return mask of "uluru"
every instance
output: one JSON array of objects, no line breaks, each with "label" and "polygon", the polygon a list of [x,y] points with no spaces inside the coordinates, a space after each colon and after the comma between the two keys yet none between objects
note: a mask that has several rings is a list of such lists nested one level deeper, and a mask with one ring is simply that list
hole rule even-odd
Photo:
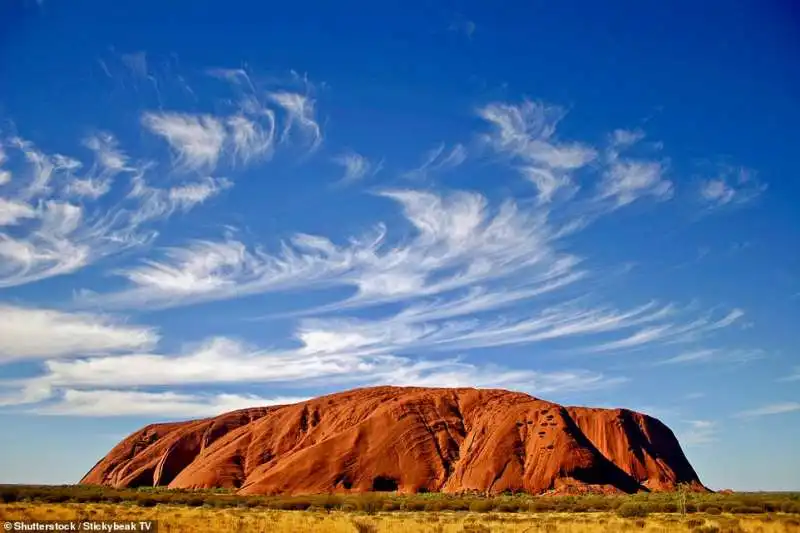
[{"label": "uluru", "polygon": [[669,491],[684,483],[698,490],[705,490],[672,431],[654,417],[624,409],[567,407],[522,393],[493,389],[396,387],[371,387],[338,393],[288,405],[244,409],[201,420],[148,425],[120,442],[85,475],[80,483],[124,487],[161,486],[186,489],[227,488],[242,494],[306,494],[378,491],[498,494],[507,491],[537,494],[551,493]]}]

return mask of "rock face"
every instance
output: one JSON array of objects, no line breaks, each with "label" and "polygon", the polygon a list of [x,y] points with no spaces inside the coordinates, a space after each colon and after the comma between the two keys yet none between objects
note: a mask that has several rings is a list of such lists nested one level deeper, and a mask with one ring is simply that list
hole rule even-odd
[{"label": "rock face", "polygon": [[355,390],[321,397],[297,404],[241,410],[203,420],[148,425],[122,441],[89,471],[80,482],[118,487],[165,486],[173,488],[232,488],[243,494],[298,494],[375,491],[484,492],[522,491],[537,494],[545,493],[665,491],[675,489],[678,483],[688,483],[697,490],[705,490],[671,430],[655,418],[623,409],[600,409],[562,406],[521,393],[502,390],[378,387]]}]

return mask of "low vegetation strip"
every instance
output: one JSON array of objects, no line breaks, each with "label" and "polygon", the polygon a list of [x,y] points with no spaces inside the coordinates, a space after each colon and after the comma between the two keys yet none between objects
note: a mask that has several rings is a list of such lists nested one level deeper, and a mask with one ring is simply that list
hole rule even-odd
[{"label": "low vegetation strip", "polygon": [[385,492],[350,494],[329,494],[302,496],[242,496],[222,490],[174,490],[163,488],[117,489],[100,486],[75,485],[53,486],[0,485],[0,503],[30,502],[53,503],[123,503],[140,507],[154,507],[158,505],[193,507],[269,509],[291,511],[346,511],[367,513],[390,512],[430,512],[453,511],[476,513],[614,513],[623,518],[642,518],[652,513],[717,515],[728,513],[739,515],[769,513],[800,514],[800,493],[644,493],[629,495],[532,496],[524,494],[508,494],[492,497],[485,497],[478,494],[454,494],[432,493],[409,495]]},{"label": "low vegetation strip", "polygon": [[792,533],[800,530],[800,516],[778,513],[751,515],[710,515],[699,513],[683,516],[676,514],[651,514],[644,518],[624,518],[612,512],[575,513],[431,512],[379,512],[373,513],[312,510],[297,512],[266,509],[192,507],[165,505],[143,508],[129,502],[112,504],[102,503],[67,503],[17,502],[0,505],[0,522],[50,520],[95,521],[157,520],[159,533],[229,532],[246,533],[533,533],[599,533],[603,532],[686,533]]}]

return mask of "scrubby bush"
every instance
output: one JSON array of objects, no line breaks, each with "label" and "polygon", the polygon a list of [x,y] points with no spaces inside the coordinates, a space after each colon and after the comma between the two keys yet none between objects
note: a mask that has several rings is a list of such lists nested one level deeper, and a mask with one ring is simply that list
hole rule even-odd
[{"label": "scrubby bush", "polygon": [[648,508],[644,505],[640,503],[636,503],[628,502],[629,503],[624,503],[617,508],[616,512],[620,517],[627,518],[643,518],[648,516],[649,512]]},{"label": "scrubby bush", "polygon": [[517,502],[510,501],[508,502],[502,502],[497,505],[496,510],[499,512],[514,513],[520,511],[520,504]]},{"label": "scrubby bush", "polygon": [[339,507],[340,510],[346,512],[353,512],[358,510],[358,509],[357,505],[353,502],[347,501],[348,502],[343,502]]},{"label": "scrubby bush", "polygon": [[673,502],[662,502],[658,507],[658,512],[669,513],[674,513],[678,512],[678,507],[677,503]]},{"label": "scrubby bush", "polygon": [[136,500],[136,502],[138,506],[143,507],[155,507],[158,503],[157,499],[150,497],[142,497]]},{"label": "scrubby bush", "polygon": [[471,502],[469,508],[470,512],[475,512],[482,513],[489,512],[494,509],[495,505],[492,500],[476,500]]},{"label": "scrubby bush", "polygon": [[731,508],[731,512],[735,514],[758,514],[763,512],[763,508],[759,506],[747,505],[739,505]]},{"label": "scrubby bush", "polygon": [[703,509],[703,510],[706,514],[713,515],[720,515],[722,511],[719,507],[713,506],[708,506]]},{"label": "scrubby bush", "polygon": [[0,491],[0,502],[5,503],[12,503],[18,501],[18,493],[11,489],[4,489]]},{"label": "scrubby bush", "polygon": [[410,500],[403,502],[401,506],[403,511],[423,511],[425,508],[425,502],[418,500]]}]

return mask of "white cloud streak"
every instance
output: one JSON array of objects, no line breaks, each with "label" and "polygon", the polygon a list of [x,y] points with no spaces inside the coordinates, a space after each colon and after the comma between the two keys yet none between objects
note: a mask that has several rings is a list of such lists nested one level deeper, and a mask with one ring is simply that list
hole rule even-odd
[{"label": "white cloud streak", "polygon": [[699,446],[711,444],[717,440],[717,436],[718,426],[715,422],[707,420],[689,420],[684,423],[689,427],[679,432],[679,440],[682,444],[690,446]]},{"label": "white cloud streak", "polygon": [[30,205],[22,201],[4,199],[0,197],[0,226],[9,226],[18,224],[22,220],[36,218],[36,210]]},{"label": "white cloud streak", "polygon": [[405,177],[413,179],[423,179],[432,174],[442,172],[453,169],[463,164],[466,160],[468,156],[468,152],[465,146],[459,143],[456,144],[448,151],[444,143],[440,144],[426,153],[420,166],[410,171],[405,173]]},{"label": "white cloud streak", "polygon": [[[186,211],[230,185],[228,181],[210,178],[194,183],[190,182],[160,190],[146,184],[145,175],[153,169],[152,165],[131,164],[112,136],[105,133],[87,139],[85,143],[95,154],[95,162],[82,176],[76,173],[84,166],[78,161],[60,154],[48,155],[27,141],[16,137],[11,145],[22,155],[20,178],[15,186],[0,198],[0,287],[16,286],[55,276],[72,273],[101,258],[149,242],[157,233],[143,226],[166,218],[177,210]],[[94,203],[111,189],[115,176],[124,172],[131,178],[125,182],[130,188],[121,201],[108,204],[102,209]]]},{"label": "white cloud streak", "polygon": [[150,328],[127,325],[106,316],[81,313],[69,313],[53,310],[0,304],[0,363],[9,360],[81,356],[150,348],[158,341],[158,335]]},{"label": "white cloud streak", "polygon": [[740,167],[736,168],[728,166],[722,166],[718,172],[718,176],[701,182],[699,193],[701,201],[705,203],[709,208],[714,209],[726,206],[741,205],[750,203],[767,190],[767,186],[759,181],[752,170]]},{"label": "white cloud streak", "polygon": [[562,108],[526,100],[520,104],[492,103],[478,109],[478,115],[492,126],[492,131],[484,137],[484,141],[497,152],[506,155],[525,177],[537,187],[540,200],[544,203],[550,202],[560,189],[575,189],[570,173],[583,167],[595,160],[598,154],[594,148],[580,143],[570,143],[558,141],[555,136],[556,127],[566,113]]},{"label": "white cloud streak", "polygon": [[323,139],[321,129],[315,118],[315,101],[308,96],[290,92],[282,91],[269,94],[268,98],[282,109],[286,117],[281,139],[285,142],[293,130],[298,130],[310,147],[310,151],[316,150],[321,144]]},{"label": "white cloud streak", "polygon": [[[699,340],[704,335],[713,331],[731,326],[745,314],[739,309],[734,309],[721,318],[714,319],[709,313],[686,324],[665,324],[643,328],[622,339],[598,345],[591,349],[596,352],[625,350],[638,348],[656,342],[663,342],[678,343]],[[709,357],[713,354],[700,351],[696,352],[683,354],[664,362],[675,363],[692,361]],[[664,313],[668,314],[671,309],[665,308]]]},{"label": "white cloud streak", "polygon": [[[101,131],[85,138],[81,143],[95,156],[89,166],[74,158],[60,154],[48,154],[26,139],[14,137],[0,141],[0,166],[8,163],[8,149],[22,155],[16,168],[3,169],[0,196],[0,287],[16,286],[74,272],[104,257],[151,242],[159,234],[153,226],[176,213],[184,213],[206,202],[232,186],[232,180],[207,175],[223,161],[233,167],[268,159],[273,154],[278,126],[275,111],[266,105],[271,102],[286,115],[284,133],[295,127],[314,132],[315,144],[322,138],[313,116],[313,102],[306,97],[294,99],[291,92],[283,92],[278,102],[266,97],[260,101],[251,83],[251,90],[243,95],[234,114],[220,116],[162,111],[143,113],[140,124],[152,133],[165,139],[172,152],[172,167],[179,173],[201,173],[201,177],[172,179],[168,186],[158,185],[159,165],[153,162],[133,161],[112,134]],[[114,201],[100,205],[118,184],[120,175],[125,175],[126,192],[114,195]],[[146,73],[146,59],[132,56],[129,68]]]},{"label": "white cloud streak", "polygon": [[618,129],[612,133],[610,143],[605,152],[605,159],[606,167],[598,186],[597,201],[602,202],[611,202],[609,209],[613,210],[630,204],[643,197],[650,197],[655,200],[662,201],[672,199],[674,192],[674,184],[665,177],[667,166],[665,161],[639,159],[621,155],[636,145],[646,136],[642,130],[624,130]]},{"label": "white cloud streak", "polygon": [[362,155],[352,151],[348,151],[333,158],[333,162],[342,167],[344,172],[338,183],[344,185],[351,184],[373,175],[380,171],[383,162],[373,163]]},{"label": "white cloud streak", "polygon": [[167,141],[173,151],[177,167],[182,170],[194,171],[192,170],[209,171],[215,168],[225,143],[226,135],[223,123],[211,115],[191,115],[172,112],[164,113],[155,113],[151,112],[143,114],[142,121],[143,125],[153,133],[162,137]]},{"label": "white cloud streak", "polygon": [[800,381],[800,366],[796,366],[788,375],[781,378],[777,381],[787,382]]},{"label": "white cloud streak", "polygon": [[[539,372],[528,370],[512,370],[491,365],[476,365],[457,358],[424,360],[388,354],[383,349],[365,350],[362,341],[351,334],[305,330],[299,333],[300,348],[282,351],[257,350],[231,339],[213,338],[181,354],[174,355],[142,354],[90,357],[72,361],[48,360],[45,364],[45,374],[39,377],[0,384],[15,391],[0,398],[0,406],[36,404],[35,413],[94,415],[163,414],[199,416],[194,409],[218,412],[248,405],[266,405],[271,401],[262,398],[222,395],[202,398],[196,395],[143,391],[140,387],[183,386],[195,384],[271,383],[337,386],[392,384],[397,385],[506,387],[542,394],[569,391],[583,391],[617,385],[625,380],[585,370],[564,370],[556,372]],[[134,405],[134,399],[141,399],[141,405]]]},{"label": "white cloud streak", "polygon": [[776,403],[753,409],[743,411],[737,414],[736,417],[749,418],[760,417],[774,415],[785,414],[800,411],[800,403],[796,402],[783,402],[781,403]]},{"label": "white cloud streak", "polygon": [[664,168],[660,162],[627,161],[619,160],[612,163],[609,169],[604,175],[600,188],[600,199],[613,199],[617,207],[625,206],[644,196],[650,196],[658,200],[666,200],[671,198],[673,194],[673,186],[671,182],[663,178]]},{"label": "white cloud streak", "polygon": [[[737,309],[722,317],[652,302],[624,309],[557,294],[591,275],[564,239],[579,225],[554,223],[557,202],[577,194],[579,171],[595,170],[602,176],[588,207],[609,212],[647,196],[661,200],[671,197],[673,184],[665,178],[667,162],[631,158],[624,154],[642,140],[644,132],[616,130],[603,153],[586,144],[559,140],[555,129],[565,114],[562,108],[526,101],[519,104],[490,103],[477,111],[490,128],[482,141],[537,188],[539,202],[533,205],[508,200],[495,203],[474,192],[437,193],[411,189],[381,190],[375,196],[403,214],[399,226],[379,223],[363,234],[337,240],[325,235],[293,234],[273,250],[229,236],[221,240],[203,238],[159,250],[159,255],[115,269],[125,288],[107,293],[84,293],[77,303],[105,308],[165,308],[287,290],[350,289],[351,295],[335,302],[297,312],[291,348],[260,349],[226,337],[211,337],[172,353],[157,349],[158,335],[149,328],[130,326],[107,316],[7,306],[0,308],[9,318],[1,328],[0,354],[7,359],[44,359],[40,377],[1,381],[0,405],[34,406],[34,412],[91,416],[122,414],[204,416],[239,407],[298,399],[226,394],[200,394],[159,388],[217,384],[270,383],[293,386],[371,384],[508,387],[539,394],[592,389],[620,384],[625,378],[580,369],[543,372],[481,364],[450,355],[455,351],[575,340],[580,352],[621,352],[646,346],[694,342],[736,323],[743,313]],[[25,168],[6,174],[15,194],[0,199],[0,286],[10,286],[76,270],[101,257],[153,240],[156,223],[206,204],[232,186],[232,181],[211,175],[217,167],[244,165],[270,158],[278,145],[298,141],[311,152],[324,140],[311,95],[285,90],[261,90],[244,70],[217,70],[211,74],[230,83],[238,97],[230,114],[148,112],[141,116],[141,125],[166,141],[171,151],[172,182],[160,183],[153,178],[160,165],[138,162],[123,151],[113,136],[99,132],[83,142],[95,155],[91,167],[61,154],[47,155],[20,138],[9,144],[23,156]],[[463,144],[439,144],[411,174],[421,176],[457,168],[472,155]],[[333,159],[345,170],[341,184],[362,180],[380,167],[353,151]],[[660,364],[699,362],[719,357],[714,348],[706,352],[689,350]],[[712,430],[706,421],[689,422],[702,441]],[[393,304],[373,313],[348,316],[345,312]],[[118,195],[109,194],[122,180],[128,188]],[[92,202],[113,198],[109,209]],[[147,65],[132,64],[132,69],[147,71]]]},{"label": "white cloud streak", "polygon": [[[300,234],[283,244],[279,253],[273,254],[232,241],[195,241],[182,251],[170,250],[165,259],[121,271],[134,285],[119,293],[99,296],[95,303],[119,306],[148,304],[157,307],[182,305],[191,301],[219,299],[297,287],[332,286],[350,286],[358,290],[355,299],[362,304],[368,301],[387,301],[432,295],[480,283],[526,274],[533,280],[552,282],[554,275],[569,276],[578,259],[553,250],[551,231],[543,214],[522,211],[511,201],[492,209],[484,197],[473,193],[456,193],[445,196],[415,190],[394,190],[379,193],[398,204],[416,234],[406,242],[391,242],[385,226],[379,224],[373,233],[350,238],[346,245],[337,245],[326,237]],[[194,291],[188,286],[177,294],[164,289],[163,273],[180,271],[196,282]],[[223,254],[230,259],[218,270],[216,260],[209,260],[209,253]],[[235,248],[237,253],[222,252]]]},{"label": "white cloud streak", "polygon": [[[672,357],[656,362],[655,365],[674,365],[678,364],[685,365],[691,364],[714,363],[745,364],[765,357],[765,353],[761,350],[754,350],[736,349],[732,350],[714,349],[700,349],[698,350],[688,351]],[[694,333],[693,338],[695,341],[698,335]]]},{"label": "white cloud streak", "polygon": [[87,391],[71,389],[66,389],[60,394],[59,401],[32,409],[35,414],[98,417],[142,416],[163,418],[178,417],[205,418],[244,408],[291,404],[304,401],[306,397],[274,397],[268,398],[252,395],[226,394],[204,395],[183,393],[171,391],[161,392],[128,391],[101,389]]}]

